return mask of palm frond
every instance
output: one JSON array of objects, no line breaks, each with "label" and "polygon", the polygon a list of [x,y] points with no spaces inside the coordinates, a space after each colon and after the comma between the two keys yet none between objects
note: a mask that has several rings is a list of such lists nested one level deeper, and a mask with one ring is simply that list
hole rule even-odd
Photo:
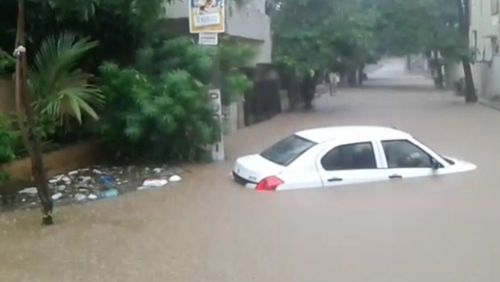
[{"label": "palm frond", "polygon": [[32,93],[36,98],[38,102],[37,107],[41,112],[59,120],[62,122],[69,117],[75,118],[81,124],[83,119],[83,114],[90,116],[92,118],[99,119],[95,109],[101,107],[104,103],[104,98],[100,90],[88,82],[91,76],[77,67],[80,62],[87,53],[99,45],[96,41],[92,41],[87,37],[78,39],[75,35],[68,33],[64,33],[57,37],[53,36],[46,39],[42,44],[35,58],[34,66],[30,74],[30,85]]}]

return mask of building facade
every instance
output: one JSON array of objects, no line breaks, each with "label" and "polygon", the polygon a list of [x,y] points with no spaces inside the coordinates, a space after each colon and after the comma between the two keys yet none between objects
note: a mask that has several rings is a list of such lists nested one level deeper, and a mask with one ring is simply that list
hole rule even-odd
[{"label": "building facade", "polygon": [[[470,47],[475,56],[472,67],[475,85],[479,96],[484,99],[490,99],[500,96],[500,58],[499,42],[500,32],[500,18],[499,14],[500,8],[499,4],[500,0],[470,0],[470,32],[469,36]],[[464,76],[462,66],[458,64],[448,67],[447,78],[450,86]]]}]

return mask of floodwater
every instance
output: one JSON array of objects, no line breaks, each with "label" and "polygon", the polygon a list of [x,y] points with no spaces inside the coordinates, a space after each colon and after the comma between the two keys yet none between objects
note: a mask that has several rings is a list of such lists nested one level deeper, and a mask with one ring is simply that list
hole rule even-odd
[{"label": "floodwater", "polygon": [[[373,81],[365,88],[343,90],[334,97],[326,95],[316,101],[316,111],[307,113],[287,113],[267,122],[240,131],[227,139],[228,163],[193,166],[183,182],[163,190],[132,193],[118,199],[58,209],[56,216],[57,226],[41,229],[38,211],[6,213],[0,215],[0,281],[260,281],[313,281],[386,282],[391,281],[488,282],[500,280],[500,158],[497,153],[500,143],[500,112],[480,105],[466,105],[451,93],[433,91],[429,82],[418,76],[404,75],[399,61],[391,61],[372,75]],[[443,177],[371,184],[324,190],[297,191],[278,193],[259,193],[241,188],[230,181],[228,176],[232,162],[239,155],[255,152],[292,132],[310,127],[355,124],[395,126],[411,133],[438,152],[476,163],[479,168],[474,172]]]}]

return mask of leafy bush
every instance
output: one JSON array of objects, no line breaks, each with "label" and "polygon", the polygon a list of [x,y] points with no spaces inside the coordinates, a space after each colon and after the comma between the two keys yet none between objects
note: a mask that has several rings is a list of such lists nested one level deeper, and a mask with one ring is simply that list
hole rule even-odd
[{"label": "leafy bush", "polygon": [[222,103],[227,106],[239,96],[244,93],[253,86],[252,82],[238,69],[247,66],[255,55],[255,50],[249,45],[229,40],[223,40],[217,50],[207,48],[197,45],[189,38],[184,37],[172,39],[168,39],[168,36],[160,37],[154,39],[142,49],[138,51],[137,60],[137,66],[138,70],[146,74],[155,81],[161,80],[164,74],[174,70],[181,69],[186,71],[191,74],[193,78],[205,84],[209,84],[214,61],[215,52],[219,52],[221,77]]},{"label": "leafy bush", "polygon": [[161,80],[154,84],[147,76],[133,69],[121,69],[115,64],[106,64],[101,67],[102,89],[108,101],[107,105],[100,122],[100,132],[105,140],[116,150],[117,157],[142,158],[157,160],[196,160],[202,158],[206,152],[207,145],[211,144],[217,139],[218,127],[209,104],[207,89],[197,80],[185,70],[178,70],[163,74]]},{"label": "leafy bush", "polygon": [[19,137],[17,133],[12,130],[10,122],[4,115],[0,115],[0,164],[5,163],[12,162],[16,157],[16,149],[19,143]]},{"label": "leafy bush", "polygon": [[143,48],[138,51],[137,60],[137,69],[151,78],[156,81],[162,80],[164,74],[174,70],[182,69],[190,73],[193,78],[203,83],[208,83],[211,77],[210,75],[213,65],[212,54],[207,49],[195,44],[191,39],[184,37],[173,39],[169,39],[160,37],[154,39]]}]

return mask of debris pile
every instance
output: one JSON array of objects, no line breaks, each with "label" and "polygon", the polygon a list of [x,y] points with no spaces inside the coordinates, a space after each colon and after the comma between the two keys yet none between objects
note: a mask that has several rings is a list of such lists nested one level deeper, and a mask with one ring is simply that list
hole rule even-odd
[{"label": "debris pile", "polygon": [[[152,168],[143,166],[109,167],[98,166],[98,167],[87,168],[71,171],[67,173],[53,177],[49,181],[49,186],[52,192],[52,199],[58,205],[89,202],[101,199],[106,199],[118,197],[119,195],[133,191],[167,187],[171,183],[181,182],[184,171],[177,167],[158,167]],[[29,207],[38,205],[38,201],[37,189],[34,187],[29,187],[19,191],[13,204],[16,207]]]}]

